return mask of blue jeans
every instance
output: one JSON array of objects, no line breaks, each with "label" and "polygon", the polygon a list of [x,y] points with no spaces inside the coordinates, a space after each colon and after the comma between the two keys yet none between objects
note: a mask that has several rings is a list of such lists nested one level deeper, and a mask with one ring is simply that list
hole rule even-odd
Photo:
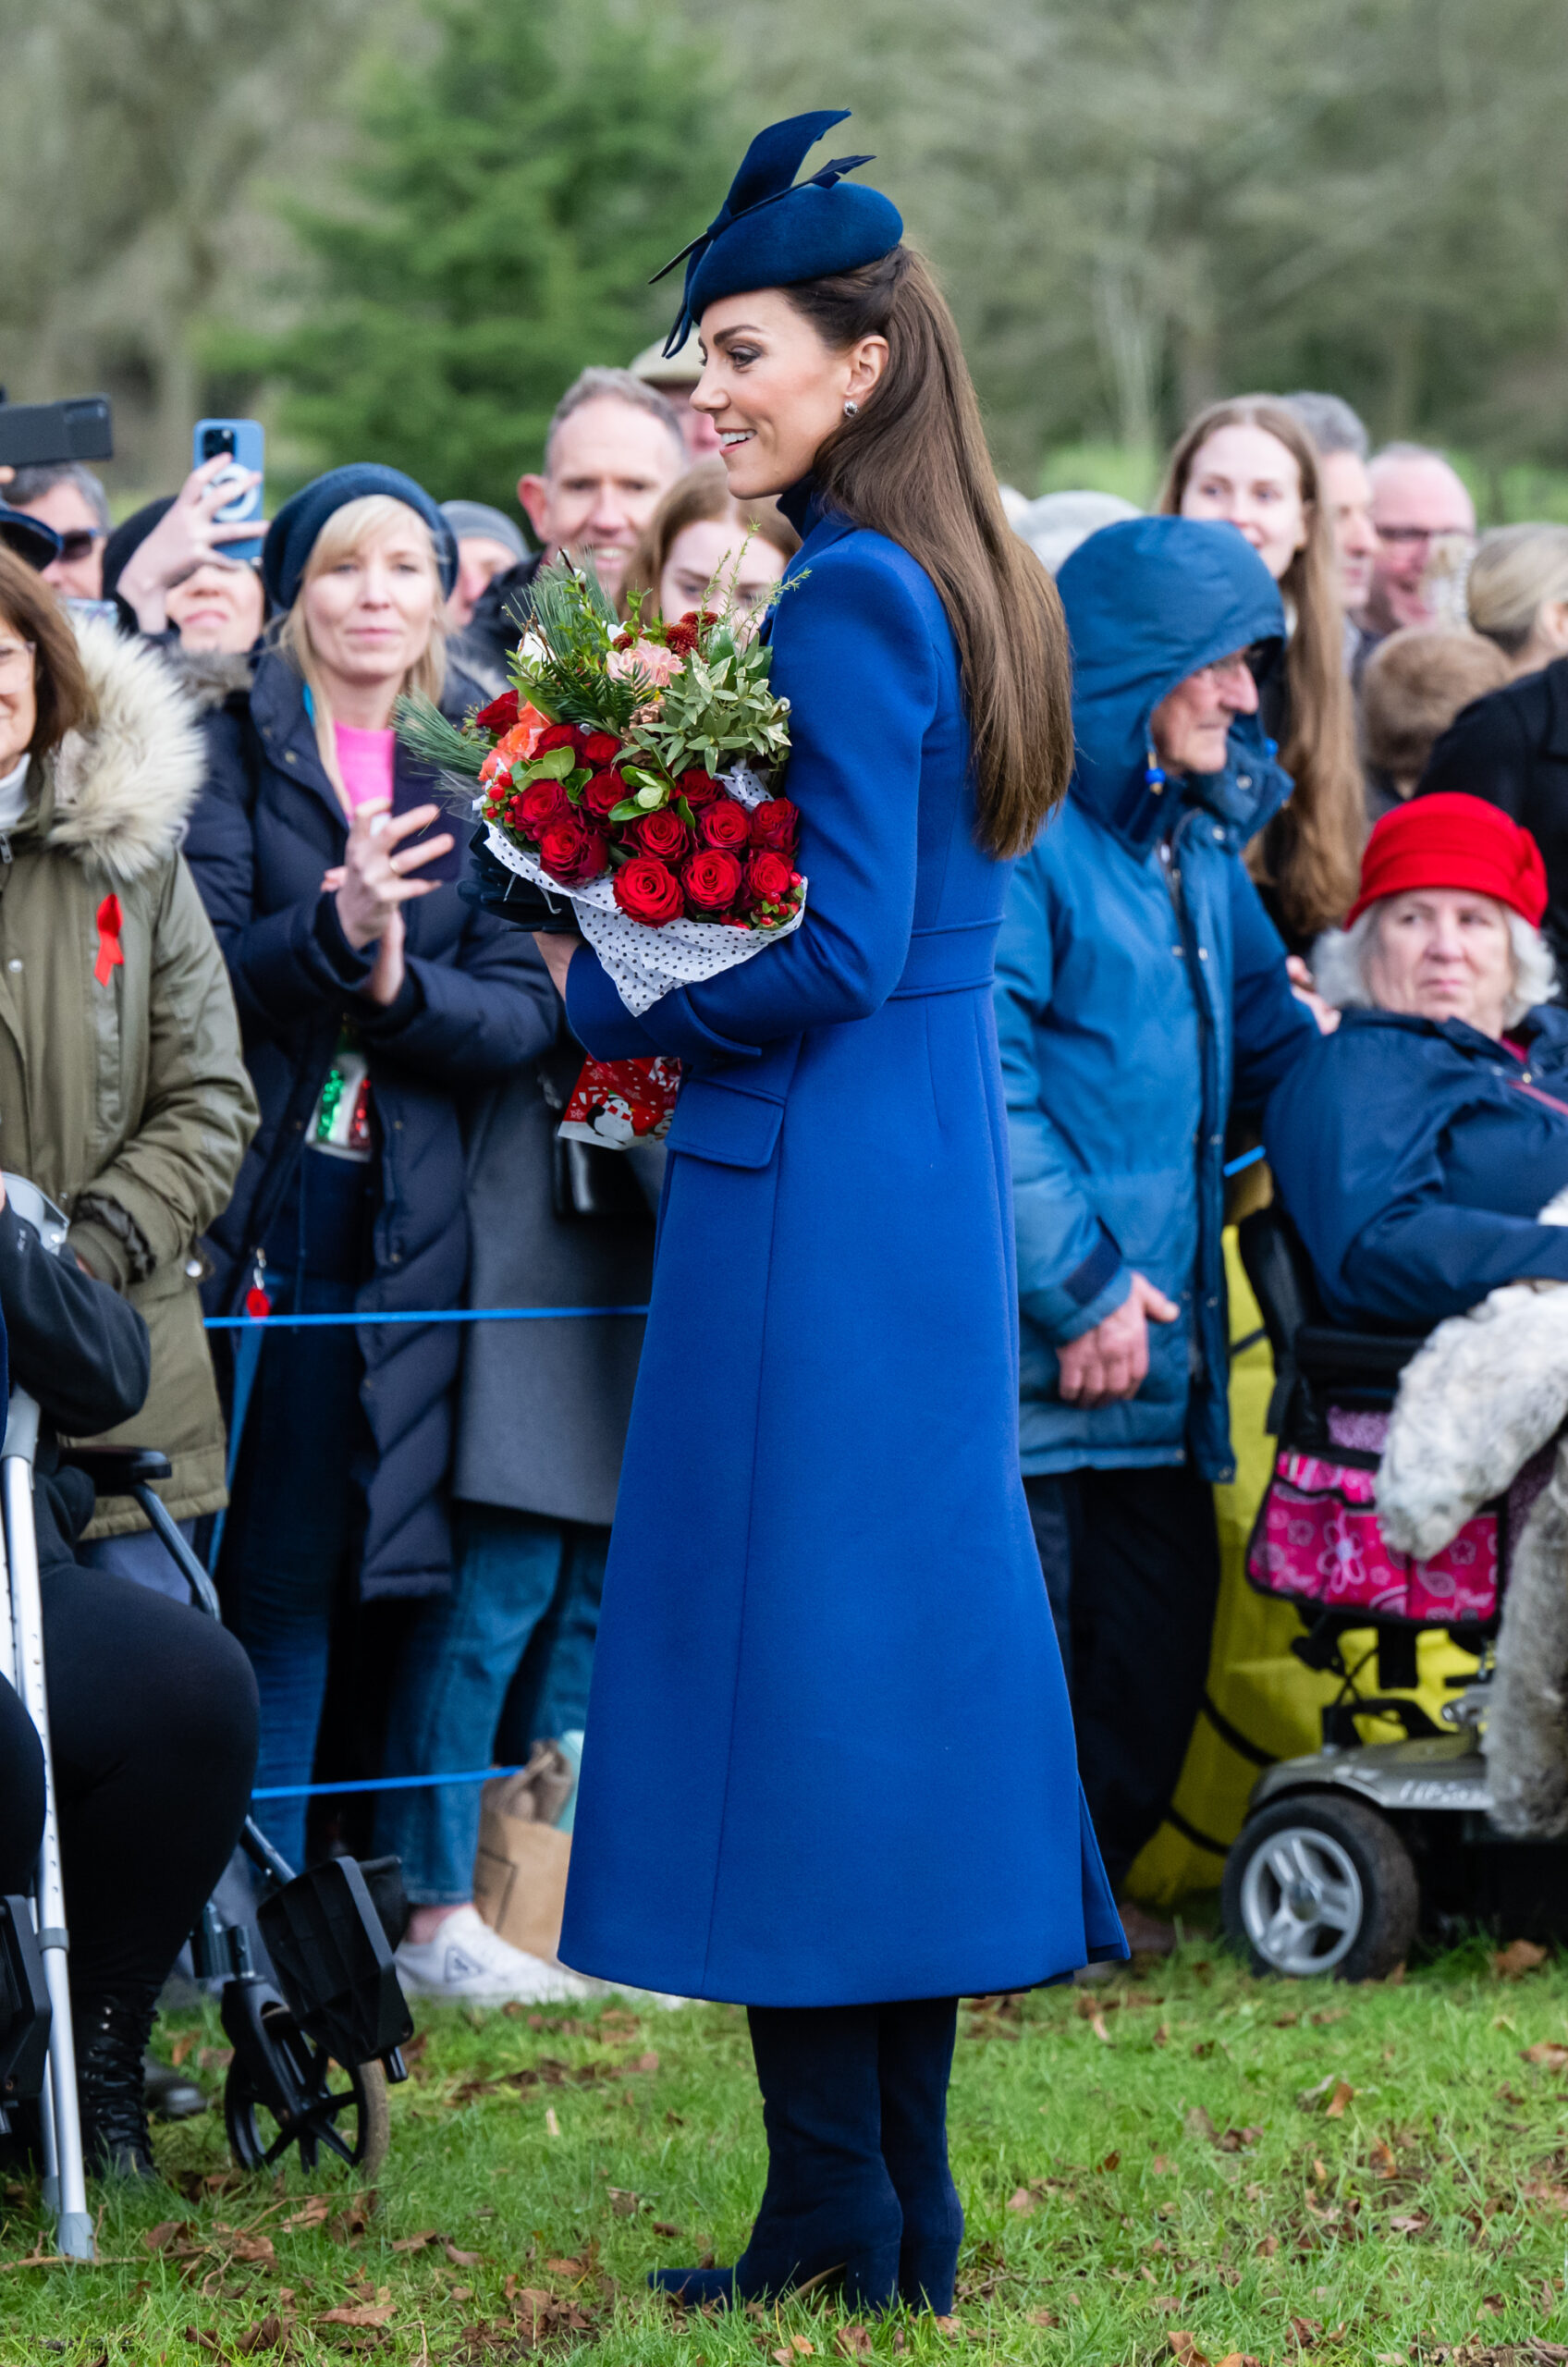
[{"label": "blue jeans", "polygon": [[[249,1408],[219,1572],[227,1623],[243,1644],[255,1672],[262,1708],[256,1787],[311,1783],[325,1688],[334,1612],[352,1575],[361,1504],[349,1470],[363,1429],[359,1395],[363,1366],[352,1327],[271,1333],[264,1341]],[[255,1816],[269,1839],[298,1871],[305,1864],[306,1800],[259,1802]],[[356,1285],[306,1280],[298,1311],[345,1311],[353,1306]],[[292,1278],[273,1272],[268,1277],[277,1312],[296,1311]]]},{"label": "blue jeans", "polygon": [[[453,1592],[426,1604],[407,1636],[391,1703],[385,1772],[387,1775],[466,1770],[525,1760],[531,1744],[583,1729],[609,1531],[493,1506],[459,1503],[457,1510],[457,1564]],[[471,1899],[480,1817],[479,1784],[411,1789],[380,1796],[375,1849],[401,1857],[407,1894],[415,1905],[455,1905]]]}]

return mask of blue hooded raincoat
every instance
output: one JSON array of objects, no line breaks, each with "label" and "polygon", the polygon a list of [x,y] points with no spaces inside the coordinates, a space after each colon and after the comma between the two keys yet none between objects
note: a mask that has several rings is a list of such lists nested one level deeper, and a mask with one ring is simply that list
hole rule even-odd
[{"label": "blue hooded raincoat", "polygon": [[[1256,716],[1235,721],[1225,772],[1152,785],[1147,778],[1150,715],[1170,689],[1208,663],[1283,633],[1281,599],[1260,559],[1233,527],[1156,516],[1102,529],[1073,552],[1058,579],[1073,643],[1076,766],[1069,798],[1014,873],[998,953],[998,1028],[1010,1122],[1022,1314],[1022,1462],[1026,1474],[1193,1462],[1204,1478],[1229,1478],[1228,1337],[1221,1233],[1224,1126],[1232,1102],[1255,1107],[1317,1036],[1315,1022],[1289,987],[1281,944],[1240,860],[1242,850],[1292,791]],[[1056,1348],[1093,1328],[1128,1296],[1135,1269],[1180,1305],[1179,1320],[1151,1327],[1149,1375],[1133,1400],[1091,1410],[1061,1401]]]},{"label": "blue hooded raincoat", "polygon": [[1307,1248],[1331,1319],[1421,1331],[1479,1303],[1492,1288],[1519,1278],[1568,1279],[1568,1228],[1537,1222],[1540,1211],[1568,1183],[1568,1012],[1550,1004],[1532,1010],[1515,1034],[1525,1059],[1458,1020],[1436,1021],[1375,1010],[1347,1009],[1337,1033],[1323,1039],[1274,1093],[1266,1115],[1265,1138],[1279,1192]]},{"label": "blue hooded raincoat", "polygon": [[719,976],[668,994],[634,1020],[590,950],[575,953],[568,1012],[580,1039],[605,1058],[677,1052],[687,1067],[673,1125],[651,1302],[605,1587],[560,1953],[580,1970],[671,1991],[766,2005],[829,2005],[971,1993],[1032,1984],[1125,1948],[1082,1801],[1062,1672],[1017,1468],[1015,1303],[1007,1155],[990,989],[1007,870],[981,851],[956,650],[940,599],[921,567],[889,540],[795,503],[807,535],[776,619],[774,687],[791,703],[788,791],[799,805],[809,906],[799,931]]}]

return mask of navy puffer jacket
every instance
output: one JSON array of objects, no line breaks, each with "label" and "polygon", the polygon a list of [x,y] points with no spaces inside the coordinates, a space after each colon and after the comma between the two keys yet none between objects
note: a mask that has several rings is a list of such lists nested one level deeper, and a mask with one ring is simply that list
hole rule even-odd
[{"label": "navy puffer jacket", "polygon": [[[349,1012],[368,1050],[377,1142],[373,1273],[357,1298],[365,1369],[361,1398],[377,1457],[368,1480],[360,1587],[364,1597],[429,1594],[450,1585],[451,1561],[447,1494],[460,1327],[374,1324],[377,1312],[459,1306],[469,1263],[461,1122],[466,1096],[512,1076],[555,1038],[556,996],[530,938],[462,903],[455,883],[464,861],[462,842],[426,872],[447,884],[406,906],[407,980],[395,1003],[382,1011],[362,997],[375,949],[355,951],[345,938],[322,876],[344,859],[348,824],[321,763],[300,676],[279,654],[261,657],[250,694],[236,693],[208,721],[211,771],[184,849],[227,963],[262,1117],[228,1208],[207,1238],[215,1269],[205,1292],[210,1313],[235,1311],[303,1147],[305,1128],[331,1066],[343,1016]],[[400,813],[433,797],[434,780],[399,747],[393,805]],[[458,714],[470,703],[459,677],[447,702]]]}]

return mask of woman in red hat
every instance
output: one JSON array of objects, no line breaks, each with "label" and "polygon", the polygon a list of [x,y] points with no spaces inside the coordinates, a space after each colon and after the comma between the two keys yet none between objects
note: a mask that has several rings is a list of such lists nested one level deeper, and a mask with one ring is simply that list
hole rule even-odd
[{"label": "woman in red hat", "polygon": [[1498,1284],[1525,1277],[1568,1280],[1568,1229],[1538,1218],[1568,1181],[1568,1014],[1553,1000],[1556,973],[1539,928],[1548,889],[1536,841],[1498,807],[1459,792],[1419,799],[1382,817],[1370,836],[1347,926],[1319,939],[1313,961],[1317,990],[1342,1012],[1340,1029],[1313,1047],[1279,1086],[1267,1111],[1265,1139],[1280,1194],[1309,1252],[1330,1318],[1425,1328],[1475,1305]]}]

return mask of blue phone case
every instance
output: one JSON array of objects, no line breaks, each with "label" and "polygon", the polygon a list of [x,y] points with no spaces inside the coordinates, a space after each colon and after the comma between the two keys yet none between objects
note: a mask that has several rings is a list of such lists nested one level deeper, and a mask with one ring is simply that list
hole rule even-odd
[{"label": "blue phone case", "polygon": [[[214,429],[231,430],[234,435],[234,462],[238,470],[261,473],[264,471],[264,430],[259,421],[235,418],[208,418],[197,421],[192,438],[193,465],[200,466],[210,456],[202,450],[205,432]],[[259,482],[236,500],[215,512],[217,521],[225,523],[255,518],[259,521],[263,515],[264,484]],[[258,534],[254,539],[235,539],[221,546],[225,557],[251,562],[260,558],[263,538]]]}]

